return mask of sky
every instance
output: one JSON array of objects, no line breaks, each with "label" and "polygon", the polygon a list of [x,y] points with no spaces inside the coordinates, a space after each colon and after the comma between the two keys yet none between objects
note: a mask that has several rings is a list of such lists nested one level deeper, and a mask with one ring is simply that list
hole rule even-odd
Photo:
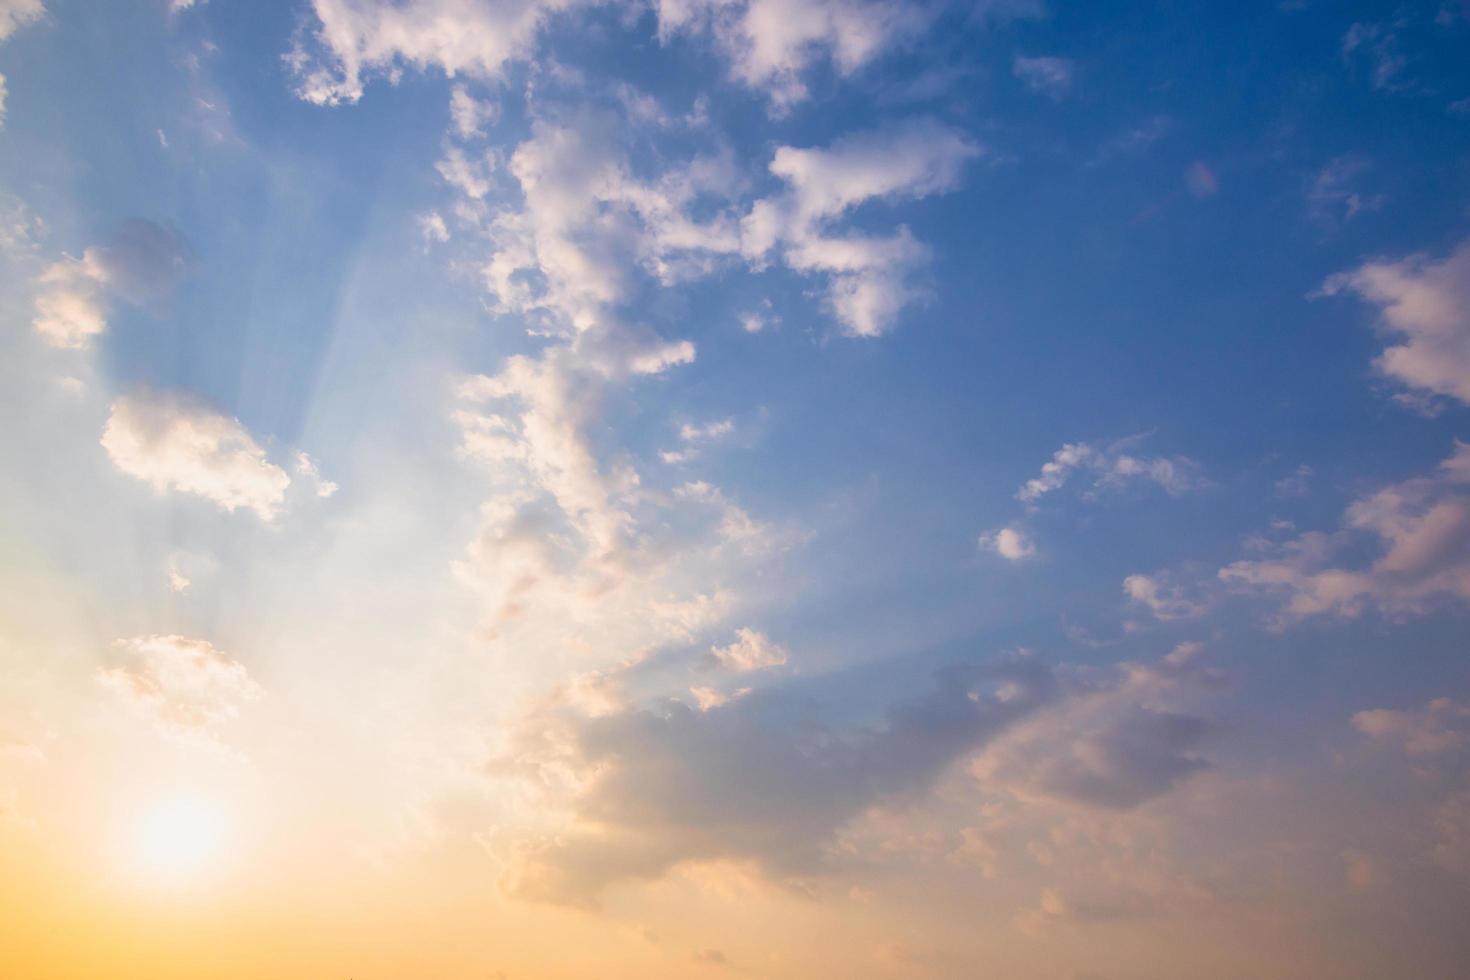
[{"label": "sky", "polygon": [[973,978],[1084,980],[1461,978],[1470,956],[1470,7],[1463,2],[917,0],[0,0],[0,976],[19,979]]}]

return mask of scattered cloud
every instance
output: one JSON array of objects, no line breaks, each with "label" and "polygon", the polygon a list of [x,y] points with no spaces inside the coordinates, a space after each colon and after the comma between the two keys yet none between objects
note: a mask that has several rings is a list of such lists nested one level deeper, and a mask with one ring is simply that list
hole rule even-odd
[{"label": "scattered cloud", "polygon": [[738,673],[746,673],[783,665],[787,663],[787,651],[781,646],[770,641],[764,633],[748,628],[741,628],[736,631],[736,640],[725,647],[711,647],[710,656],[721,668]]},{"label": "scattered cloud", "polygon": [[1396,260],[1383,259],[1366,262],[1358,268],[1329,277],[1315,296],[1334,296],[1349,292],[1379,309],[1381,331],[1397,343],[1383,351],[1374,362],[1379,371],[1419,393],[1449,397],[1470,405],[1470,241],[1466,241],[1441,260],[1420,253]]},{"label": "scattered cloud", "polygon": [[1124,579],[1123,590],[1131,602],[1146,607],[1157,620],[1166,621],[1194,618],[1204,613],[1206,607],[1203,603],[1186,597],[1182,588],[1168,583],[1163,577],[1156,575],[1132,574]]},{"label": "scattered cloud", "polygon": [[1153,483],[1172,495],[1178,495],[1204,486],[1195,463],[1186,457],[1139,457],[1128,450],[1138,441],[1135,436],[1106,446],[1095,443],[1070,443],[1057,450],[1038,476],[1026,482],[1016,493],[1017,499],[1032,506],[1043,497],[1064,487],[1078,474],[1086,474],[1093,480],[1085,495],[1091,497],[1104,490],[1118,488],[1128,483],[1140,481]]},{"label": "scattered cloud", "polygon": [[183,394],[144,390],[115,399],[100,442],[118,471],[148,483],[159,494],[171,491],[198,495],[231,512],[241,508],[252,511],[263,521],[272,521],[281,509],[290,478],[282,468],[270,462],[265,452],[238,420],[223,415]]},{"label": "scattered cloud", "polygon": [[[1394,614],[1420,613],[1435,599],[1470,599],[1470,446],[1457,441],[1453,452],[1432,474],[1390,485],[1349,505],[1341,529],[1333,533],[1309,532],[1269,547],[1273,553],[1266,559],[1235,562],[1219,571],[1221,581],[1241,589],[1279,596],[1285,601],[1279,623],[1320,615],[1355,616],[1372,606]],[[1342,559],[1372,543],[1377,557],[1366,563],[1342,564]]]},{"label": "scattered cloud", "polygon": [[1032,91],[1058,101],[1066,97],[1070,92],[1073,80],[1074,66],[1070,59],[1048,56],[1027,57],[1017,54],[1012,67],[1014,75]]},{"label": "scattered cloud", "polygon": [[931,119],[918,119],[842,138],[825,149],[778,147],[769,169],[788,186],[785,193],[757,201],[741,222],[741,251],[748,260],[758,264],[774,251],[795,271],[825,277],[829,305],[847,334],[872,338],[889,330],[901,309],[922,295],[910,282],[912,272],[928,253],[905,227],[886,237],[832,234],[831,224],[864,202],[921,198],[954,188],[965,163],[981,154],[980,148],[961,132]]},{"label": "scattered cloud", "polygon": [[1448,698],[1435,698],[1419,709],[1399,710],[1381,708],[1361,711],[1353,715],[1352,723],[1357,730],[1370,738],[1397,743],[1408,755],[1429,755],[1470,747],[1470,706]]},{"label": "scattered cloud", "polygon": [[1034,543],[1024,531],[1013,526],[1008,526],[983,535],[979,538],[979,545],[982,549],[990,551],[1010,561],[1016,561],[1034,556],[1036,552]]},{"label": "scattered cloud", "polygon": [[49,345],[62,348],[84,348],[107,330],[108,299],[116,295],[135,305],[157,312],[189,274],[193,264],[193,252],[175,229],[140,219],[126,220],[107,244],[86,249],[80,258],[66,258],[47,267],[40,276],[33,327]]}]

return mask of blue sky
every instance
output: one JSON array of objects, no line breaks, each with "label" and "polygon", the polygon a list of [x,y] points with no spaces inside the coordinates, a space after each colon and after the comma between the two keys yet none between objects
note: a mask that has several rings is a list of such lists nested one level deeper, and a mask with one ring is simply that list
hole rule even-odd
[{"label": "blue sky", "polygon": [[[1096,4],[863,0],[271,0],[0,0],[0,529],[0,858],[70,951],[14,940],[16,976],[81,976],[107,962],[127,976],[254,976],[267,966],[229,921],[249,921],[281,949],[275,975],[399,976],[413,962],[444,976],[686,976],[725,968],[761,976],[1452,977],[1470,952],[1453,919],[1470,889],[1470,415],[1470,11],[1462,3]],[[376,963],[277,915],[345,887],[371,907],[327,900],[324,922],[384,937]],[[207,840],[164,861],[137,840]],[[102,881],[84,908],[63,900],[79,881]]]}]

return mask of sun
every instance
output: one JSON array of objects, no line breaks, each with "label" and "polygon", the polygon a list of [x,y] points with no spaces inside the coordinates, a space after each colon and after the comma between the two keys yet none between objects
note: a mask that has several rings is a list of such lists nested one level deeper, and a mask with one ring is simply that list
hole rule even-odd
[{"label": "sun", "polygon": [[226,830],[225,813],[216,803],[202,798],[182,796],[160,801],[144,813],[138,823],[136,837],[136,857],[142,869],[155,876],[168,879],[194,878],[206,872],[220,861]]}]

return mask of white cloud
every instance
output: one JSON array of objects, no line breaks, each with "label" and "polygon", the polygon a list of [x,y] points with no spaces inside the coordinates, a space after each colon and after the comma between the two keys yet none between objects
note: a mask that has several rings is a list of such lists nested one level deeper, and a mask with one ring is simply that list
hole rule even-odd
[{"label": "white cloud", "polygon": [[79,259],[65,258],[47,267],[40,276],[33,327],[49,345],[62,348],[84,349],[107,329],[108,298],[117,295],[136,305],[153,309],[164,303],[190,272],[193,260],[191,248],[174,229],[141,219],[132,219],[124,222],[107,244],[87,248]]},{"label": "white cloud", "polygon": [[40,19],[46,13],[42,0],[0,0],[0,42],[6,41],[16,30]]},{"label": "white cloud", "polygon": [[840,75],[850,75],[888,51],[912,41],[929,23],[934,12],[924,5],[887,0],[658,0],[659,33],[666,40],[677,34],[698,31],[710,31],[729,60],[732,78],[767,94],[774,112],[781,113],[809,96],[803,75],[820,61],[829,61]]},{"label": "white cloud", "polygon": [[734,431],[734,421],[728,418],[699,425],[688,423],[681,425],[678,438],[683,445],[682,449],[661,451],[659,455],[662,461],[671,465],[683,464],[691,461],[699,456],[703,445],[723,439]]},{"label": "white cloud", "polygon": [[151,719],[169,734],[206,735],[220,724],[236,717],[245,704],[259,697],[262,689],[250,676],[245,666],[204,640],[175,635],[149,635],[116,641],[113,648],[113,664],[98,669],[97,679],[136,710]]},{"label": "white cloud", "polygon": [[[1240,588],[1282,596],[1285,602],[1279,623],[1316,615],[1356,616],[1371,605],[1393,613],[1419,613],[1435,598],[1470,600],[1470,444],[1456,442],[1454,451],[1432,475],[1393,484],[1355,502],[1346,510],[1342,528],[1335,533],[1308,532],[1274,547],[1274,554],[1263,560],[1238,561],[1218,571],[1220,580]],[[1357,545],[1376,542],[1376,557],[1366,564],[1341,562]]]},{"label": "white cloud", "polygon": [[472,200],[478,201],[486,196],[491,188],[491,176],[495,168],[496,162],[493,153],[488,153],[471,157],[457,145],[446,148],[445,156],[436,165],[437,170],[446,183],[455,188]]},{"label": "white cloud", "polygon": [[781,646],[774,643],[762,632],[747,628],[741,628],[736,631],[736,639],[725,647],[711,647],[710,656],[722,667],[740,674],[784,665],[787,661],[787,651]]},{"label": "white cloud", "polygon": [[418,222],[420,231],[426,245],[431,242],[443,243],[449,241],[450,233],[443,217],[436,209],[419,216]]},{"label": "white cloud", "polygon": [[450,110],[453,129],[459,137],[466,140],[484,136],[483,125],[496,119],[499,113],[499,107],[497,103],[486,100],[478,100],[469,94],[467,87],[461,84],[454,86],[451,93]]},{"label": "white cloud", "polygon": [[1031,90],[1055,100],[1060,100],[1070,92],[1074,71],[1073,64],[1069,59],[1049,56],[1028,57],[1017,55],[1013,62],[1013,74]]},{"label": "white cloud", "polygon": [[903,226],[887,238],[862,235],[833,236],[829,226],[861,203],[920,198],[954,188],[964,163],[980,154],[980,149],[960,132],[931,119],[919,119],[844,137],[825,149],[779,146],[768,169],[788,186],[786,193],[757,201],[741,222],[741,249],[749,261],[760,263],[771,251],[779,251],[786,264],[797,271],[826,277],[829,304],[848,334],[875,337],[889,329],[901,309],[921,294],[909,283],[911,271],[927,256],[927,250]]},{"label": "white cloud", "polygon": [[1065,443],[1042,468],[1038,476],[1026,482],[1017,492],[1016,497],[1024,503],[1033,504],[1046,495],[1062,488],[1078,473],[1092,474],[1093,482],[1089,494],[1108,488],[1115,488],[1132,481],[1145,481],[1154,483],[1173,496],[1201,487],[1202,482],[1197,475],[1197,465],[1185,457],[1141,457],[1126,451],[1137,439],[1126,439],[1108,446],[1091,443]]},{"label": "white cloud", "polygon": [[991,551],[1008,560],[1015,561],[1034,556],[1036,552],[1034,544],[1024,531],[1012,525],[981,536],[979,543],[981,548]]},{"label": "white cloud", "polygon": [[241,507],[255,512],[262,520],[271,521],[280,510],[290,478],[285,471],[268,460],[265,453],[239,421],[223,415],[202,404],[178,394],[145,390],[115,399],[100,442],[119,471],[149,483],[159,493],[174,491],[198,495],[231,512]]},{"label": "white cloud", "polygon": [[1180,587],[1171,585],[1159,576],[1134,574],[1126,577],[1123,583],[1123,590],[1131,602],[1148,608],[1154,617],[1162,621],[1169,621],[1197,617],[1205,611],[1204,604],[1186,597]]},{"label": "white cloud", "polygon": [[305,451],[297,453],[295,465],[296,472],[308,483],[312,485],[316,494],[320,498],[327,498],[336,493],[339,488],[338,484],[322,477],[315,462]]},{"label": "white cloud", "polygon": [[402,67],[437,68],[452,76],[497,77],[508,62],[529,56],[544,24],[557,13],[581,5],[577,0],[416,0],[311,0],[316,22],[309,38],[301,36],[286,61],[296,78],[299,97],[324,106],[360,100],[366,80],[377,74],[391,78]]},{"label": "white cloud", "polygon": [[1374,364],[1383,373],[1417,391],[1451,397],[1470,405],[1470,241],[1463,242],[1443,260],[1419,254],[1396,260],[1372,260],[1353,270],[1334,275],[1325,281],[1319,295],[1336,295],[1349,291],[1379,308],[1381,330],[1397,343],[1385,349]]}]

